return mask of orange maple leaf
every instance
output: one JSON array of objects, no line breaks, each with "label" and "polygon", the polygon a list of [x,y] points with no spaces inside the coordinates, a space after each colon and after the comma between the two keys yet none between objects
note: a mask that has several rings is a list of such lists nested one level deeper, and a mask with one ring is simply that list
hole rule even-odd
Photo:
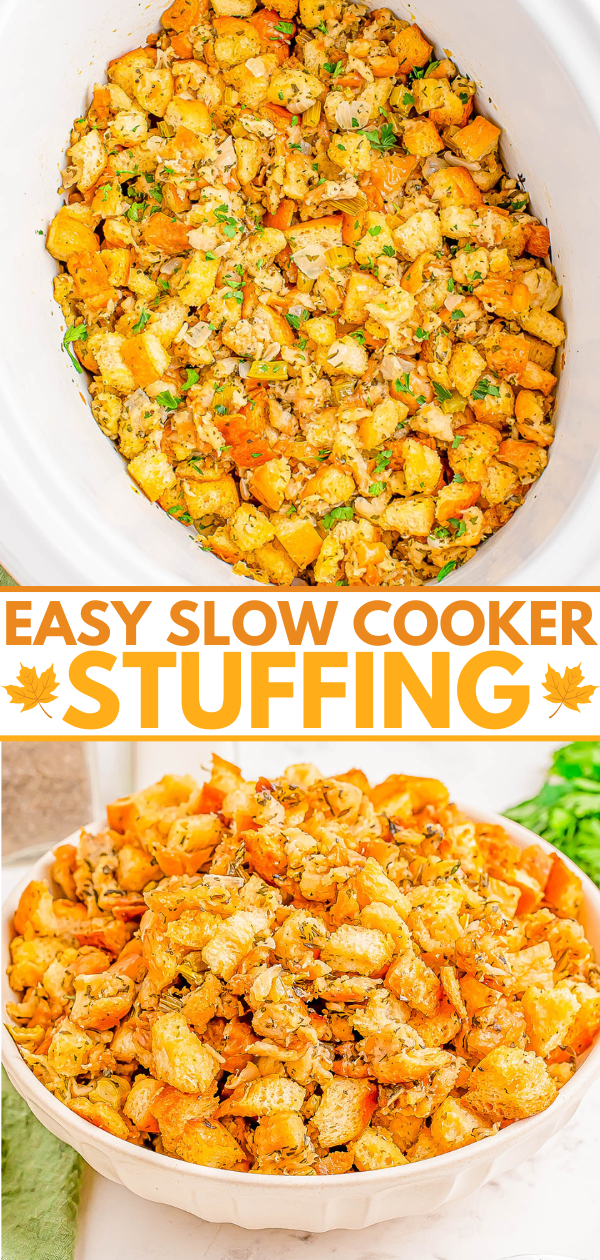
[{"label": "orange maple leaf", "polygon": [[35,668],[27,668],[21,663],[20,671],[17,677],[22,686],[8,685],[4,687],[10,697],[10,703],[23,704],[22,712],[32,709],[39,705],[47,717],[52,718],[43,705],[58,698],[53,692],[58,685],[55,674],[53,664],[39,676]]},{"label": "orange maple leaf", "polygon": [[562,706],[578,712],[580,704],[590,703],[592,694],[597,690],[596,686],[587,685],[579,686],[584,680],[580,665],[571,668],[566,667],[563,677],[548,665],[546,677],[542,685],[546,688],[548,694],[543,697],[551,703],[559,703],[551,717],[555,716]]}]

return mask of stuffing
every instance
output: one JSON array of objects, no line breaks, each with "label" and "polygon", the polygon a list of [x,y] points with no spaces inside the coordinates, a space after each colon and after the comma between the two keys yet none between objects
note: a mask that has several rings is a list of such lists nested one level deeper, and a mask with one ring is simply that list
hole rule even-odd
[{"label": "stuffing", "polygon": [[[41,1082],[82,1118],[121,1138],[202,1166],[280,1175],[326,1175],[333,1170],[366,1172],[461,1149],[549,1106],[600,1030],[600,998],[594,954],[580,921],[582,885],[572,869],[534,844],[523,852],[501,828],[474,823],[450,803],[448,790],[438,780],[395,774],[373,788],[359,770],[324,778],[314,765],[292,765],[282,775],[245,782],[238,768],[215,754],[210,779],[200,786],[189,776],[166,775],[159,783],[107,806],[107,829],[56,849],[52,871],[57,897],[43,879],[26,886],[14,916],[8,977],[19,1000],[6,1004],[10,1026],[21,1052]],[[244,556],[262,554],[260,564],[294,563],[278,537],[256,546],[251,505],[245,500],[228,526]]]},{"label": "stuffing", "polygon": [[[149,43],[112,60],[70,135],[61,191],[66,200],[50,223],[45,246],[59,266],[53,290],[67,326],[64,347],[75,372],[88,374],[92,414],[142,490],[203,549],[259,583],[407,587],[443,579],[513,515],[548,463],[555,434],[554,361],[567,333],[556,309],[563,292],[552,263],[550,233],[501,161],[501,127],[478,112],[476,87],[416,24],[381,11],[348,13],[340,0],[277,0],[273,10],[256,0],[173,0]],[[150,402],[132,413],[127,400],[142,392]]]}]

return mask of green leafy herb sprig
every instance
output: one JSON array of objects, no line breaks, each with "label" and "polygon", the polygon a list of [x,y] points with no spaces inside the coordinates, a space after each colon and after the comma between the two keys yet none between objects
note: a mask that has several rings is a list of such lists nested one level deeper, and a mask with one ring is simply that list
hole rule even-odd
[{"label": "green leafy herb sprig", "polygon": [[521,824],[551,843],[579,866],[596,884],[600,887],[600,741],[578,741],[566,745],[554,753],[548,777],[537,796],[505,811],[505,816]]}]

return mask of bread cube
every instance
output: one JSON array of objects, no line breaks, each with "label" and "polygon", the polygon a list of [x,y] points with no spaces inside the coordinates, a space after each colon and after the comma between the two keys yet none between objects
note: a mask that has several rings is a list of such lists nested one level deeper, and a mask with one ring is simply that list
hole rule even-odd
[{"label": "bread cube", "polygon": [[398,426],[402,424],[408,414],[408,409],[404,403],[391,398],[387,398],[376,406],[370,415],[361,419],[358,428],[358,441],[360,446],[369,449],[376,448],[383,442],[392,437]]},{"label": "bread cube", "polygon": [[216,1168],[246,1170],[248,1162],[241,1147],[223,1124],[213,1118],[205,1118],[191,1121],[185,1127],[181,1135],[174,1145],[174,1154],[185,1161]]},{"label": "bread cube", "polygon": [[124,362],[132,372],[136,386],[143,389],[163,377],[169,366],[170,358],[157,336],[149,330],[145,331],[125,340],[121,348],[121,356]]},{"label": "bread cube", "polygon": [[349,276],[344,302],[343,311],[344,318],[347,322],[358,324],[364,323],[367,317],[367,303],[375,301],[383,291],[383,285],[370,274],[352,271]]},{"label": "bread cube", "polygon": [[398,58],[400,64],[399,71],[402,75],[406,75],[412,70],[426,65],[429,61],[433,46],[428,43],[419,27],[414,24],[404,28],[396,34],[390,43],[389,48],[393,56]]},{"label": "bread cube", "polygon": [[214,1017],[222,986],[220,981],[212,972],[206,972],[201,984],[193,990],[184,1007],[184,1012],[187,1022],[193,1026],[194,1030],[200,1035],[204,1032],[209,1021]]},{"label": "bread cube", "polygon": [[488,463],[485,472],[485,476],[481,484],[481,492],[486,501],[491,506],[505,502],[511,495],[515,494],[520,484],[517,475],[511,468],[492,457]]},{"label": "bread cube", "polygon": [[144,451],[135,457],[128,465],[128,471],[150,500],[154,502],[168,489],[174,486],[177,481],[173,467],[162,453],[153,448]]},{"label": "bread cube", "polygon": [[377,1086],[371,1081],[341,1078],[335,1080],[323,1086],[320,1104],[312,1120],[318,1132],[320,1144],[325,1147],[338,1146],[356,1140],[366,1128],[377,1103]]},{"label": "bread cube", "polygon": [[76,185],[81,192],[85,192],[95,184],[100,177],[106,165],[108,156],[106,148],[98,131],[92,130],[85,135],[67,150],[67,155],[76,172]]},{"label": "bread cube", "polygon": [[61,1027],[53,1030],[48,1052],[48,1062],[51,1068],[60,1075],[68,1078],[80,1075],[89,1059],[89,1053],[94,1044],[91,1037],[73,1022],[68,1020],[63,1022]]},{"label": "bread cube", "polygon": [[381,988],[375,990],[369,995],[365,1005],[358,1008],[350,1018],[353,1028],[361,1037],[376,1036],[385,1030],[392,1032],[402,1027],[407,1022],[410,1012],[409,1006],[394,997],[386,990]]},{"label": "bread cube", "polygon": [[455,346],[449,366],[448,372],[451,385],[466,399],[471,393],[479,379],[486,370],[486,361],[474,346],[467,344]]},{"label": "bread cube", "polygon": [[[216,58],[224,69],[228,69],[246,62],[249,59],[260,55],[260,42],[257,31],[246,21],[240,20],[235,24],[236,30],[219,33],[214,43],[214,50]],[[227,21],[226,17],[220,21]]]},{"label": "bread cube", "polygon": [[410,903],[405,894],[401,892],[385,872],[379,863],[373,857],[369,857],[364,865],[355,876],[353,881],[356,891],[359,905],[363,907],[368,905],[372,902],[379,902],[394,907],[402,918],[407,918],[410,910]]},{"label": "bread cube", "polygon": [[211,1048],[203,1044],[189,1027],[183,1013],[177,1011],[169,1014],[160,1015],[152,1027],[152,1044],[153,1070],[156,1077],[184,1093],[197,1094],[204,1093],[218,1074],[220,1067],[218,1058]]},{"label": "bread cube", "polygon": [[558,917],[576,919],[583,903],[583,888],[582,883],[578,876],[570,869],[556,853],[553,857],[553,864],[545,888],[545,900]]},{"label": "bread cube", "polygon": [[519,315],[519,323],[526,332],[546,342],[553,347],[557,347],[565,340],[566,330],[563,321],[538,306]]},{"label": "bread cube", "polygon": [[399,227],[395,228],[393,234],[394,240],[404,258],[414,261],[421,254],[426,251],[434,252],[442,247],[442,233],[439,217],[433,209],[426,209],[413,214]]},{"label": "bread cube", "polygon": [[148,120],[146,115],[137,108],[133,108],[119,111],[111,121],[110,130],[111,136],[115,143],[130,148],[141,144],[146,140],[148,133]]},{"label": "bread cube", "polygon": [[274,539],[256,550],[253,554],[253,562],[258,568],[269,580],[273,585],[287,586],[291,585],[298,573],[298,567],[278,540]]},{"label": "bread cube", "polygon": [[482,1120],[464,1107],[459,1099],[448,1097],[434,1113],[431,1121],[430,1136],[440,1153],[455,1150],[491,1135],[496,1131],[496,1127],[485,1125]]},{"label": "bread cube", "polygon": [[467,1108],[475,1110],[479,1114],[498,1120],[508,1119],[512,1120],[525,1118],[545,1110],[555,1100],[557,1088],[542,1059],[531,1052],[499,1045],[474,1068],[469,1083],[469,1089],[462,1101]]},{"label": "bread cube", "polygon": [[566,985],[560,985],[552,989],[544,989],[534,985],[527,989],[523,995],[521,1003],[526,1022],[530,1048],[541,1058],[545,1058],[554,1050],[560,1046],[569,1044],[569,1033],[579,1008],[579,1003],[575,994]]},{"label": "bread cube", "polygon": [[[271,1116],[277,1113],[300,1112],[307,1091],[297,1082],[275,1074],[268,1074],[244,1087],[239,1087],[226,1105],[227,1114],[255,1117]],[[240,1091],[240,1097],[235,1096]]]},{"label": "bread cube", "polygon": [[368,264],[385,253],[389,256],[396,253],[394,240],[388,223],[387,216],[379,212],[369,211],[365,216],[363,227],[364,227],[362,238],[356,248],[355,254],[356,262],[360,265]]},{"label": "bread cube", "polygon": [[407,438],[403,446],[404,460],[404,473],[407,488],[411,494],[422,492],[429,493],[435,492],[442,475],[442,463],[438,453],[414,438]]},{"label": "bread cube", "polygon": [[272,540],[275,536],[275,532],[268,518],[259,509],[248,503],[242,503],[235,513],[229,519],[229,528],[233,542],[241,550],[245,552],[253,550]]},{"label": "bread cube", "polygon": [[116,84],[131,98],[135,96],[136,88],[142,73],[145,71],[154,69],[154,61],[147,48],[138,48],[131,51],[118,58],[112,60],[109,64],[107,73],[109,81]]},{"label": "bread cube", "polygon": [[392,955],[392,944],[379,930],[345,924],[335,930],[321,951],[321,959],[336,972],[356,973],[364,975],[378,975],[390,962]]},{"label": "bread cube", "polygon": [[379,524],[382,529],[396,531],[404,538],[413,536],[420,537],[427,537],[431,531],[435,516],[435,507],[433,499],[426,495],[418,494],[407,500],[393,499],[387,506],[379,518]]},{"label": "bread cube", "polygon": [[404,144],[408,153],[420,158],[426,158],[441,151],[444,147],[444,143],[434,123],[430,119],[420,118],[415,120],[409,119],[405,125],[404,136]]},{"label": "bread cube", "polygon": [[528,484],[537,479],[546,466],[548,459],[547,451],[535,443],[522,440],[507,439],[501,443],[497,451],[497,460],[509,464],[515,469],[522,483]]},{"label": "bread cube", "polygon": [[307,482],[302,491],[302,499],[308,499],[315,498],[332,506],[344,504],[352,497],[356,489],[354,479],[350,473],[344,471],[329,463],[323,463],[315,475]]},{"label": "bread cube", "polygon": [[[253,495],[257,498],[268,508],[272,510],[278,510],[284,502],[286,488],[291,478],[291,470],[287,460],[284,457],[268,461],[252,473],[250,485]],[[235,530],[232,529],[232,535],[235,540]]]},{"label": "bread cube", "polygon": [[288,1157],[302,1152],[307,1141],[306,1128],[300,1115],[295,1111],[282,1111],[272,1115],[268,1115],[260,1118],[254,1134],[254,1150],[258,1159],[279,1152],[283,1153]]},{"label": "bread cube", "polygon": [[321,548],[322,539],[312,524],[295,514],[291,517],[274,517],[271,522],[276,536],[299,569],[303,569],[316,560]]},{"label": "bread cube", "polygon": [[159,1133],[158,1123],[152,1111],[152,1105],[164,1088],[164,1084],[150,1076],[139,1074],[134,1079],[132,1087],[128,1095],[123,1108],[124,1115],[141,1131],[149,1133]]},{"label": "bread cube", "polygon": [[460,427],[456,432],[456,437],[461,439],[460,444],[451,448],[447,456],[452,470],[471,482],[480,482],[485,479],[487,464],[491,456],[498,454],[501,445],[498,430],[491,425],[480,423],[473,423]]},{"label": "bread cube", "polygon": [[223,520],[227,520],[235,513],[239,506],[239,498],[236,482],[230,474],[213,481],[183,481],[184,494],[188,510],[193,519],[200,519],[205,516],[214,515]]},{"label": "bread cube", "polygon": [[195,251],[187,262],[182,278],[182,282],[177,292],[177,296],[180,302],[187,306],[194,306],[199,307],[204,305],[213,291],[220,263],[219,259],[211,260],[205,259],[201,251]]},{"label": "bread cube", "polygon": [[507,955],[510,969],[510,978],[498,977],[498,985],[515,994],[521,994],[531,986],[540,986],[546,988],[552,986],[554,970],[554,961],[550,946],[547,941],[543,941],[538,944]]},{"label": "bread cube", "polygon": [[260,143],[257,139],[246,137],[235,137],[234,144],[237,159],[236,172],[238,180],[243,184],[252,181],[260,169],[262,162],[262,149]]},{"label": "bread cube", "polygon": [[577,998],[579,1005],[574,1021],[568,1034],[568,1044],[578,1056],[589,1047],[600,1029],[600,992],[584,982],[570,983],[572,990]]},{"label": "bread cube", "polygon": [[440,227],[442,235],[456,240],[472,236],[477,217],[474,208],[456,205],[451,205],[440,209]]},{"label": "bread cube", "polygon": [[469,161],[479,162],[483,158],[490,154],[496,147],[502,130],[481,116],[478,116],[464,128],[458,131],[454,137],[454,143],[462,157]]},{"label": "bread cube", "polygon": [[183,126],[197,136],[210,136],[212,129],[211,117],[204,100],[188,100],[175,94],[166,107],[165,121],[176,129]]},{"label": "bread cube", "polygon": [[[270,82],[267,97],[271,103],[284,107],[293,114],[305,112],[309,108],[324,95],[324,86],[319,79],[303,70],[296,68],[289,70],[282,68],[280,72],[274,75]],[[368,169],[363,166],[359,169]]]},{"label": "bread cube", "polygon": [[150,70],[143,70],[136,85],[136,97],[142,108],[149,113],[162,118],[173,95],[174,82],[172,73],[168,66],[156,67]]},{"label": "bread cube", "polygon": [[440,441],[452,443],[454,435],[451,415],[444,413],[436,403],[427,403],[421,405],[411,418],[410,423],[412,428],[417,431],[433,437]]},{"label": "bread cube", "polygon": [[52,221],[48,230],[46,245],[49,253],[58,261],[66,262],[72,254],[99,251],[99,241],[91,226],[92,218],[89,208],[82,203],[61,208]]},{"label": "bread cube", "polygon": [[396,997],[404,1001],[425,1015],[432,1016],[436,1011],[442,991],[440,983],[435,973],[419,958],[410,950],[406,950],[397,958],[388,971],[384,980],[385,987]]},{"label": "bread cube", "polygon": [[404,1164],[408,1162],[391,1135],[384,1127],[373,1128],[369,1126],[364,1132],[352,1148],[354,1163],[359,1171],[369,1171]]},{"label": "bread cube", "polygon": [[255,932],[253,917],[248,911],[238,911],[221,923],[210,942],[202,949],[203,960],[212,972],[224,979],[229,980],[254,944]]}]

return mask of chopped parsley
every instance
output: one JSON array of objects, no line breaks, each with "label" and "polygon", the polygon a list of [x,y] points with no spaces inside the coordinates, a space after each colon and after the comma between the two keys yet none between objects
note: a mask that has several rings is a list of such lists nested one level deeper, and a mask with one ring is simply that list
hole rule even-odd
[{"label": "chopped parsley", "polygon": [[484,378],[477,383],[472,392],[473,399],[478,401],[482,400],[487,396],[500,396],[500,390],[499,386]]},{"label": "chopped parsley", "polygon": [[384,151],[392,147],[397,143],[397,139],[392,124],[388,122],[383,124],[380,130],[364,133],[369,141],[372,148],[379,150]]},{"label": "chopped parsley", "polygon": [[88,337],[88,331],[85,322],[77,326],[71,325],[65,334],[63,341],[63,346],[70,358],[78,373],[82,374],[82,368],[78,360],[69,348],[72,343],[79,340],[86,341]]},{"label": "chopped parsley", "polygon": [[138,319],[132,327],[132,332],[135,334],[142,333],[146,325],[150,318],[150,313],[144,308],[142,308]]},{"label": "chopped parsley", "polygon": [[456,561],[450,561],[441,569],[437,577],[437,581],[440,582],[453,570],[456,568]]},{"label": "chopped parsley", "polygon": [[183,523],[188,524],[192,524],[192,518],[189,513],[176,504],[175,506],[167,509],[167,514],[173,515],[177,519]]},{"label": "chopped parsley", "polygon": [[181,399],[176,396],[169,390],[165,390],[158,394],[156,398],[158,405],[168,410],[175,410],[179,405]]},{"label": "chopped parsley", "polygon": [[181,389],[182,394],[186,392],[199,381],[199,373],[192,369],[186,367],[186,380]]},{"label": "chopped parsley", "polygon": [[376,496],[382,493],[385,489],[385,483],[382,481],[376,481],[371,484],[368,488],[368,492],[370,496]]},{"label": "chopped parsley", "polygon": [[331,529],[332,525],[339,520],[352,520],[354,512],[352,505],[345,505],[347,506],[336,507],[326,514],[322,521],[323,527],[327,530]]},{"label": "chopped parsley", "polygon": [[439,404],[449,400],[452,396],[452,392],[438,382],[434,382],[433,387],[437,400]]},{"label": "chopped parsley", "polygon": [[416,331],[415,336],[417,340],[421,341],[429,339],[430,334],[419,327]]}]

